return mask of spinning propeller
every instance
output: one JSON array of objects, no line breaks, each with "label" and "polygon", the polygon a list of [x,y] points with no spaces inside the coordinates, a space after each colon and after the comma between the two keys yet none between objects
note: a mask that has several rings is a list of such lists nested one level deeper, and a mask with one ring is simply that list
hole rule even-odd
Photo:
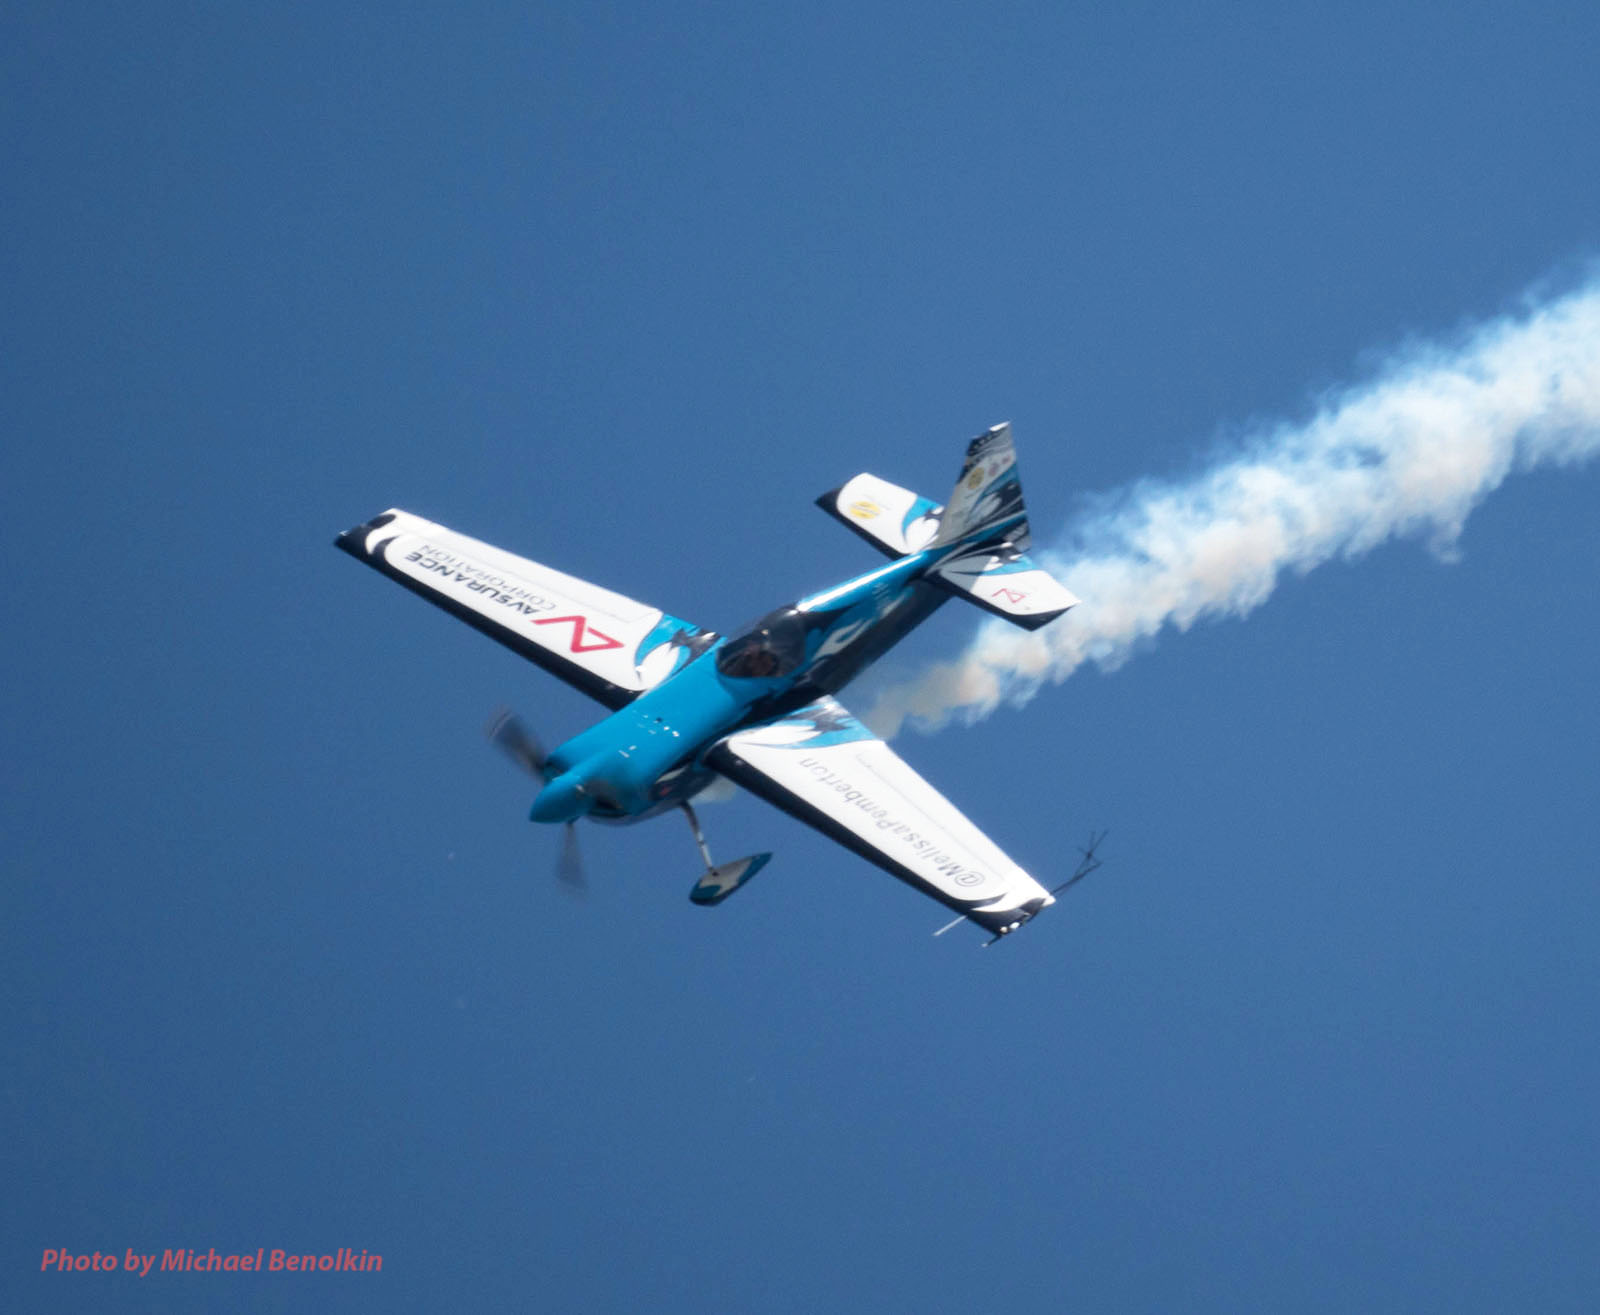
[{"label": "spinning propeller", "polygon": [[[503,709],[486,728],[487,737],[510,759],[530,776],[542,783],[547,781],[544,766],[548,756],[537,736],[512,712]],[[576,818],[565,823],[562,846],[557,865],[557,878],[571,891],[581,894],[587,886],[576,831]]]}]

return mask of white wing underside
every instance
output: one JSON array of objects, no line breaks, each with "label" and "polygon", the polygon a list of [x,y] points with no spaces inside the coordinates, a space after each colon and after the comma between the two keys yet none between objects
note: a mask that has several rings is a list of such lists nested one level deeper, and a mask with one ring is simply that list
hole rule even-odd
[{"label": "white wing underside", "polygon": [[786,717],[727,736],[712,749],[708,760],[715,769],[990,931],[1003,932],[1054,902],[1052,896],[946,799],[832,698],[824,698]]},{"label": "white wing underside", "polygon": [[616,593],[497,548],[401,510],[393,509],[339,536],[338,546],[615,709],[662,681],[710,639],[701,629]]}]

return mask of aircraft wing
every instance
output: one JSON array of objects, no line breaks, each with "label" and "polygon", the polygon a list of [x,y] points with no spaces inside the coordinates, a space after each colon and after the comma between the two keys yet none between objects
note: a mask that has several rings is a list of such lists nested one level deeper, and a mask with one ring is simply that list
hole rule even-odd
[{"label": "aircraft wing", "polygon": [[956,808],[833,698],[827,696],[793,713],[725,737],[714,745],[706,759],[714,769],[993,933],[1003,934],[1055,901],[1051,895],[992,842]]},{"label": "aircraft wing", "polygon": [[635,601],[468,537],[404,511],[392,509],[338,536],[337,546],[615,710],[657,684],[714,641],[715,634]]}]

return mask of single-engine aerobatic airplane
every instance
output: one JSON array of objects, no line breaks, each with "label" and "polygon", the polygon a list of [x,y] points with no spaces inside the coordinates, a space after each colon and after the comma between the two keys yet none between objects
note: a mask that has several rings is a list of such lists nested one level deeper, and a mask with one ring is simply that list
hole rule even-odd
[{"label": "single-engine aerobatic airplane", "polygon": [[[690,893],[695,903],[716,905],[745,883],[772,857],[766,852],[717,867],[711,860],[690,800],[721,776],[766,799],[1000,938],[1054,902],[1054,896],[1006,855],[832,696],[953,595],[1032,630],[1059,616],[1079,600],[1027,556],[1029,536],[1009,425],[1000,424],[973,440],[946,507],[865,473],[817,499],[820,506],[884,552],[891,563],[774,611],[729,638],[396,509],[341,534],[336,545],[605,704],[612,714],[549,753],[513,718],[502,716],[490,735],[544,785],[531,807],[532,821],[568,824],[566,852],[570,857],[577,818],[624,824],[683,808],[708,869]],[[1092,843],[1077,871],[1057,892],[1095,866]]]}]

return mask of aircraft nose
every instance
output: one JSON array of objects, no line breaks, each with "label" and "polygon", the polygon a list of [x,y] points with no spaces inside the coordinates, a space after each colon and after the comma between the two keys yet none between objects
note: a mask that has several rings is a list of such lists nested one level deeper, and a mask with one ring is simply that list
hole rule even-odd
[{"label": "aircraft nose", "polygon": [[582,781],[573,773],[566,773],[549,782],[536,798],[530,811],[530,820],[545,823],[559,823],[571,821],[585,814],[589,807],[589,801],[584,795]]}]

